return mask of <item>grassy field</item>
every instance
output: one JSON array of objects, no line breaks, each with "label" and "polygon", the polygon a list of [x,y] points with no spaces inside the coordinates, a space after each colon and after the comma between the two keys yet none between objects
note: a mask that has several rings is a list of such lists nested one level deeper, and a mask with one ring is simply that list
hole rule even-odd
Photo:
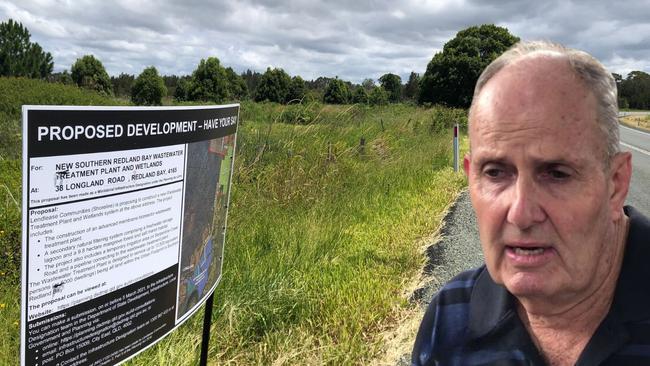
[{"label": "grassy field", "polygon": [[[404,105],[369,108],[364,106],[325,106],[318,104],[283,106],[272,104],[242,103],[222,281],[216,291],[209,359],[211,364],[374,364],[386,351],[385,335],[397,328],[404,315],[414,307],[406,301],[405,286],[418,276],[424,261],[420,240],[436,231],[446,208],[466,183],[462,175],[451,170],[451,137],[449,128],[456,120],[466,125],[465,112],[440,108],[426,109]],[[0,102],[0,124],[3,138],[9,140],[0,149],[0,203],[3,209],[0,215],[0,248],[5,256],[0,263],[0,364],[15,364],[18,358],[19,332],[19,255],[16,251],[20,244],[20,140],[16,102],[34,104],[112,104],[110,100],[94,94],[68,102],[64,95],[78,92],[75,88],[58,91],[64,96],[56,100],[36,98],[28,87],[23,88],[28,96]],[[171,335],[127,363],[131,365],[195,365],[198,357],[202,316],[200,311]],[[5,84],[25,82],[0,79],[0,96]],[[36,85],[48,96],[50,85]]]}]

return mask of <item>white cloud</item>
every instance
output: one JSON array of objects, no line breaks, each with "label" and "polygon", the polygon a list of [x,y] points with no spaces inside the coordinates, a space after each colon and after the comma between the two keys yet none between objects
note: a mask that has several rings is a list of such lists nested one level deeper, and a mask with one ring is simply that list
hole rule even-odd
[{"label": "white cloud", "polygon": [[128,73],[139,74],[146,66],[155,65],[162,74],[190,74],[202,58],[217,56],[223,64],[241,72],[249,68],[262,72],[269,66],[282,68],[292,75],[299,75],[308,80],[323,76],[337,76],[357,83],[368,77],[375,79],[387,72],[397,73],[405,80],[411,71],[423,73],[432,56],[459,31],[469,26],[490,23],[508,27],[512,33],[524,39],[548,39],[587,51],[599,58],[614,72],[625,73],[637,69],[648,71],[650,55],[650,26],[644,13],[650,6],[650,1],[586,1],[444,0],[374,0],[317,2],[310,0],[188,0],[183,2],[170,0],[119,0],[112,2],[93,0],[12,0],[0,2],[0,19],[12,18],[24,23],[32,34],[32,39],[54,55],[55,70],[67,69],[80,56],[92,53],[102,61],[110,74]]}]

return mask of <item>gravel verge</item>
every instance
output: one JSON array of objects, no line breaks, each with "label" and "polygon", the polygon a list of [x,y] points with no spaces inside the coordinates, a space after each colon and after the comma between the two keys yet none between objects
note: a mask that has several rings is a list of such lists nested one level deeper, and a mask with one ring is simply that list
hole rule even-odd
[{"label": "gravel verge", "polygon": [[[432,298],[441,286],[457,274],[465,270],[480,266],[484,260],[480,244],[476,218],[469,198],[469,194],[466,189],[460,195],[445,217],[439,240],[431,244],[426,250],[428,258],[424,270],[423,286],[415,290],[408,301],[416,303],[425,310]],[[410,366],[410,354],[405,354],[400,357],[397,366]]]}]

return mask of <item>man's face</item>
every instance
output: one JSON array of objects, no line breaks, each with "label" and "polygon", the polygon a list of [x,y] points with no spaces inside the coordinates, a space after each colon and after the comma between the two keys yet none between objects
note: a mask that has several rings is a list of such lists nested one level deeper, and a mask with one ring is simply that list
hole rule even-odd
[{"label": "man's face", "polygon": [[613,220],[620,218],[620,204],[611,200],[614,192],[611,175],[604,165],[605,148],[604,140],[596,124],[596,99],[571,72],[565,60],[548,56],[520,60],[502,69],[487,83],[475,102],[470,123],[470,154],[463,161],[469,181],[471,199],[477,215],[482,246],[489,273],[497,283],[501,283],[518,298],[541,298],[561,301],[594,293],[611,269],[616,246],[613,242]]}]

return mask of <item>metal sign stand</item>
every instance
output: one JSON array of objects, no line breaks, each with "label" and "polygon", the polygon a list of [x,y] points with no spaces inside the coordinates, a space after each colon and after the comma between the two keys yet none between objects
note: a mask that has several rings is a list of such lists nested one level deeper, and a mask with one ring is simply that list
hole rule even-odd
[{"label": "metal sign stand", "polygon": [[207,299],[205,304],[204,315],[203,330],[201,348],[201,352],[199,366],[207,366],[208,349],[209,343],[212,312],[213,304],[214,290]]}]

